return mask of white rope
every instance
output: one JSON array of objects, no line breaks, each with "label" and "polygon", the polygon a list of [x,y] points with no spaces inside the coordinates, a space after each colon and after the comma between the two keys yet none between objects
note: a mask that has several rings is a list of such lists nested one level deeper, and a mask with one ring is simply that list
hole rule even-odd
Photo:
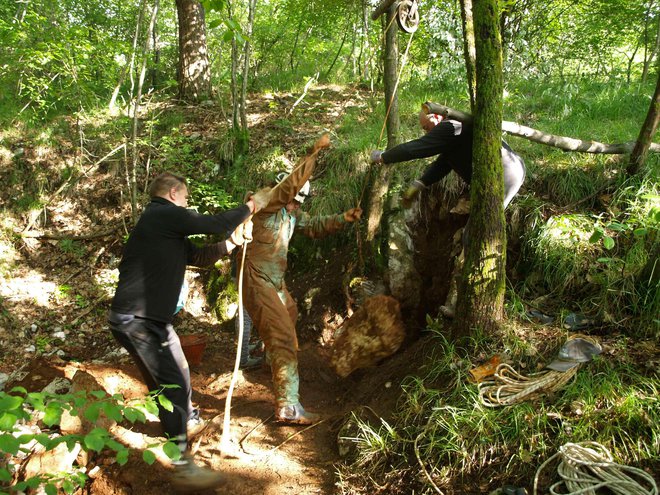
[{"label": "white rope", "polygon": [[553,392],[564,386],[576,374],[579,364],[564,372],[550,370],[525,376],[519,373],[506,363],[502,363],[497,367],[493,380],[485,381],[478,385],[480,401],[487,407],[499,407],[537,398],[544,394]]},{"label": "white rope", "polygon": [[557,468],[557,472],[562,480],[551,485],[548,492],[552,495],[575,495],[582,494],[595,495],[598,489],[606,488],[614,494],[627,495],[658,495],[658,489],[653,477],[641,469],[616,463],[611,454],[605,447],[595,442],[584,442],[579,444],[568,443],[560,447],[560,451],[544,462],[537,471],[534,482],[534,495],[538,494],[538,480],[543,469],[555,458],[560,457],[561,461]]},{"label": "white rope", "polygon": [[222,433],[220,443],[220,450],[225,453],[231,449],[230,419],[231,401],[235,385],[237,381],[240,365],[242,345],[244,330],[243,305],[243,299],[242,295],[243,289],[243,274],[244,264],[247,248],[247,242],[244,241],[241,264],[238,275],[238,303],[239,329],[237,349],[234,368],[225,403],[225,407]]}]

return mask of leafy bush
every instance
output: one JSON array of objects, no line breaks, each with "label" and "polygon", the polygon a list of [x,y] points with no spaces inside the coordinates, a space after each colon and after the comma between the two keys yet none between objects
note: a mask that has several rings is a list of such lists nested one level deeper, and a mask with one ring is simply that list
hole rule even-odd
[{"label": "leafy bush", "polygon": [[[114,452],[117,464],[123,465],[128,461],[129,449],[114,439],[106,429],[97,427],[85,434],[72,434],[53,436],[45,432],[33,433],[22,433],[17,426],[24,423],[40,421],[49,428],[57,428],[65,411],[74,416],[81,416],[91,423],[96,423],[101,414],[119,423],[125,421],[132,423],[146,421],[146,413],[158,415],[158,404],[170,412],[174,405],[159,391],[153,392],[143,399],[126,401],[121,394],[108,395],[105,391],[79,392],[68,394],[54,394],[47,392],[29,392],[21,387],[15,387],[10,393],[0,392],[0,456],[9,462],[0,463],[0,495],[8,495],[6,489],[13,493],[43,485],[47,494],[55,494],[60,483],[66,493],[73,493],[77,487],[82,487],[86,481],[86,475],[81,472],[64,475],[48,473],[12,483],[16,466],[11,463],[11,458],[21,451],[30,453],[29,446],[38,441],[48,452],[64,442],[70,451],[78,444],[85,450],[99,453],[107,449]],[[143,453],[143,460],[151,465],[156,458],[151,449],[162,446],[164,453],[173,460],[181,457],[178,447],[170,441],[149,446]]]}]

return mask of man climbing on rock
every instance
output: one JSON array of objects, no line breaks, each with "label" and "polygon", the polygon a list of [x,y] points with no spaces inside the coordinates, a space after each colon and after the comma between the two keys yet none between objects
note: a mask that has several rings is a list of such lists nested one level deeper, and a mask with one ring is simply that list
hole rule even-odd
[{"label": "man climbing on rock", "polygon": [[316,141],[310,153],[299,161],[291,174],[282,173],[278,177],[278,183],[272,190],[271,199],[267,206],[253,217],[253,241],[243,247],[246,251],[244,271],[244,282],[245,306],[264,343],[271,367],[275,399],[275,416],[277,421],[286,424],[312,424],[320,419],[320,415],[305,411],[299,400],[298,343],[295,326],[298,313],[295,301],[287,289],[284,278],[286,270],[289,242],[295,230],[311,238],[317,238],[340,231],[346,224],[359,220],[362,213],[361,208],[352,208],[340,214],[312,217],[299,209],[310,193],[309,179],[315,167],[318,152],[330,145],[329,137],[325,135]]},{"label": "man climbing on rock", "polygon": [[[407,208],[411,206],[420,191],[440,181],[453,170],[468,184],[471,183],[473,167],[472,159],[473,151],[473,132],[472,125],[453,120],[446,120],[437,114],[427,114],[423,107],[419,115],[419,121],[426,134],[420,138],[403,143],[386,151],[375,150],[370,153],[371,163],[396,163],[439,155],[425,171],[421,178],[414,180],[402,195],[402,205]],[[503,140],[501,150],[504,181],[504,209],[509,204],[520,188],[524,180],[525,170],[523,160]],[[456,301],[455,279],[460,271],[462,254],[456,263],[447,302],[441,308],[441,312],[448,317],[453,317]],[[463,245],[467,240],[467,234],[463,234]],[[465,232],[469,233],[469,225],[465,226]]]},{"label": "man climbing on rock", "polygon": [[[201,490],[217,486],[225,480],[219,472],[197,466],[188,451],[189,424],[198,422],[191,400],[190,372],[178,337],[171,324],[182,287],[186,265],[203,266],[210,265],[243,242],[240,225],[267,204],[270,199],[268,191],[257,192],[242,206],[214,215],[203,215],[187,208],[188,192],[185,178],[165,172],[154,179],[150,187],[151,202],[145,209],[126,243],[119,269],[119,280],[108,318],[113,336],[130,354],[141,372],[149,390],[160,390],[163,385],[177,385],[177,388],[166,388],[161,392],[173,404],[173,411],[168,411],[159,404],[159,418],[166,436],[177,444],[181,452],[181,459],[174,461],[173,483],[179,490]],[[200,248],[195,246],[187,237],[194,234],[220,234],[231,239]]]}]

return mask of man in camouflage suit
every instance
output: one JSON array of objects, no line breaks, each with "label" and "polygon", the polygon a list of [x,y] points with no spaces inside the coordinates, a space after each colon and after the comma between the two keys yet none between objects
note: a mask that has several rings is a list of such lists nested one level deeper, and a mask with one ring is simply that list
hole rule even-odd
[{"label": "man in camouflage suit", "polygon": [[275,398],[275,415],[277,421],[290,424],[312,424],[320,419],[319,415],[305,411],[299,401],[298,344],[295,326],[298,313],[295,301],[287,289],[284,279],[286,270],[289,241],[295,230],[311,238],[318,238],[340,231],[346,224],[358,221],[362,213],[361,208],[352,208],[341,214],[312,217],[298,208],[309,194],[309,179],[314,169],[318,152],[330,144],[329,137],[325,135],[316,141],[310,153],[301,160],[290,174],[277,178],[281,181],[273,188],[270,203],[253,217],[253,240],[247,246],[244,270],[245,306],[259,332],[270,360]]}]

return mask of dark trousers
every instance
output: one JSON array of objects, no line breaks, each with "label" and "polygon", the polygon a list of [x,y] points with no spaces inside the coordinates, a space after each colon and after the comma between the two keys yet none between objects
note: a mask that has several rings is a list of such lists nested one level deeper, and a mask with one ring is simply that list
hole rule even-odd
[{"label": "dark trousers", "polygon": [[162,394],[173,403],[173,411],[167,411],[158,403],[161,425],[166,435],[177,442],[182,450],[185,450],[187,439],[187,419],[192,412],[190,376],[188,364],[183,353],[179,339],[171,324],[167,324],[147,319],[135,318],[129,321],[119,322],[111,316],[110,327],[115,338],[130,354],[141,372],[145,382],[150,391],[159,390],[162,385],[175,385],[179,387],[163,389]]}]

